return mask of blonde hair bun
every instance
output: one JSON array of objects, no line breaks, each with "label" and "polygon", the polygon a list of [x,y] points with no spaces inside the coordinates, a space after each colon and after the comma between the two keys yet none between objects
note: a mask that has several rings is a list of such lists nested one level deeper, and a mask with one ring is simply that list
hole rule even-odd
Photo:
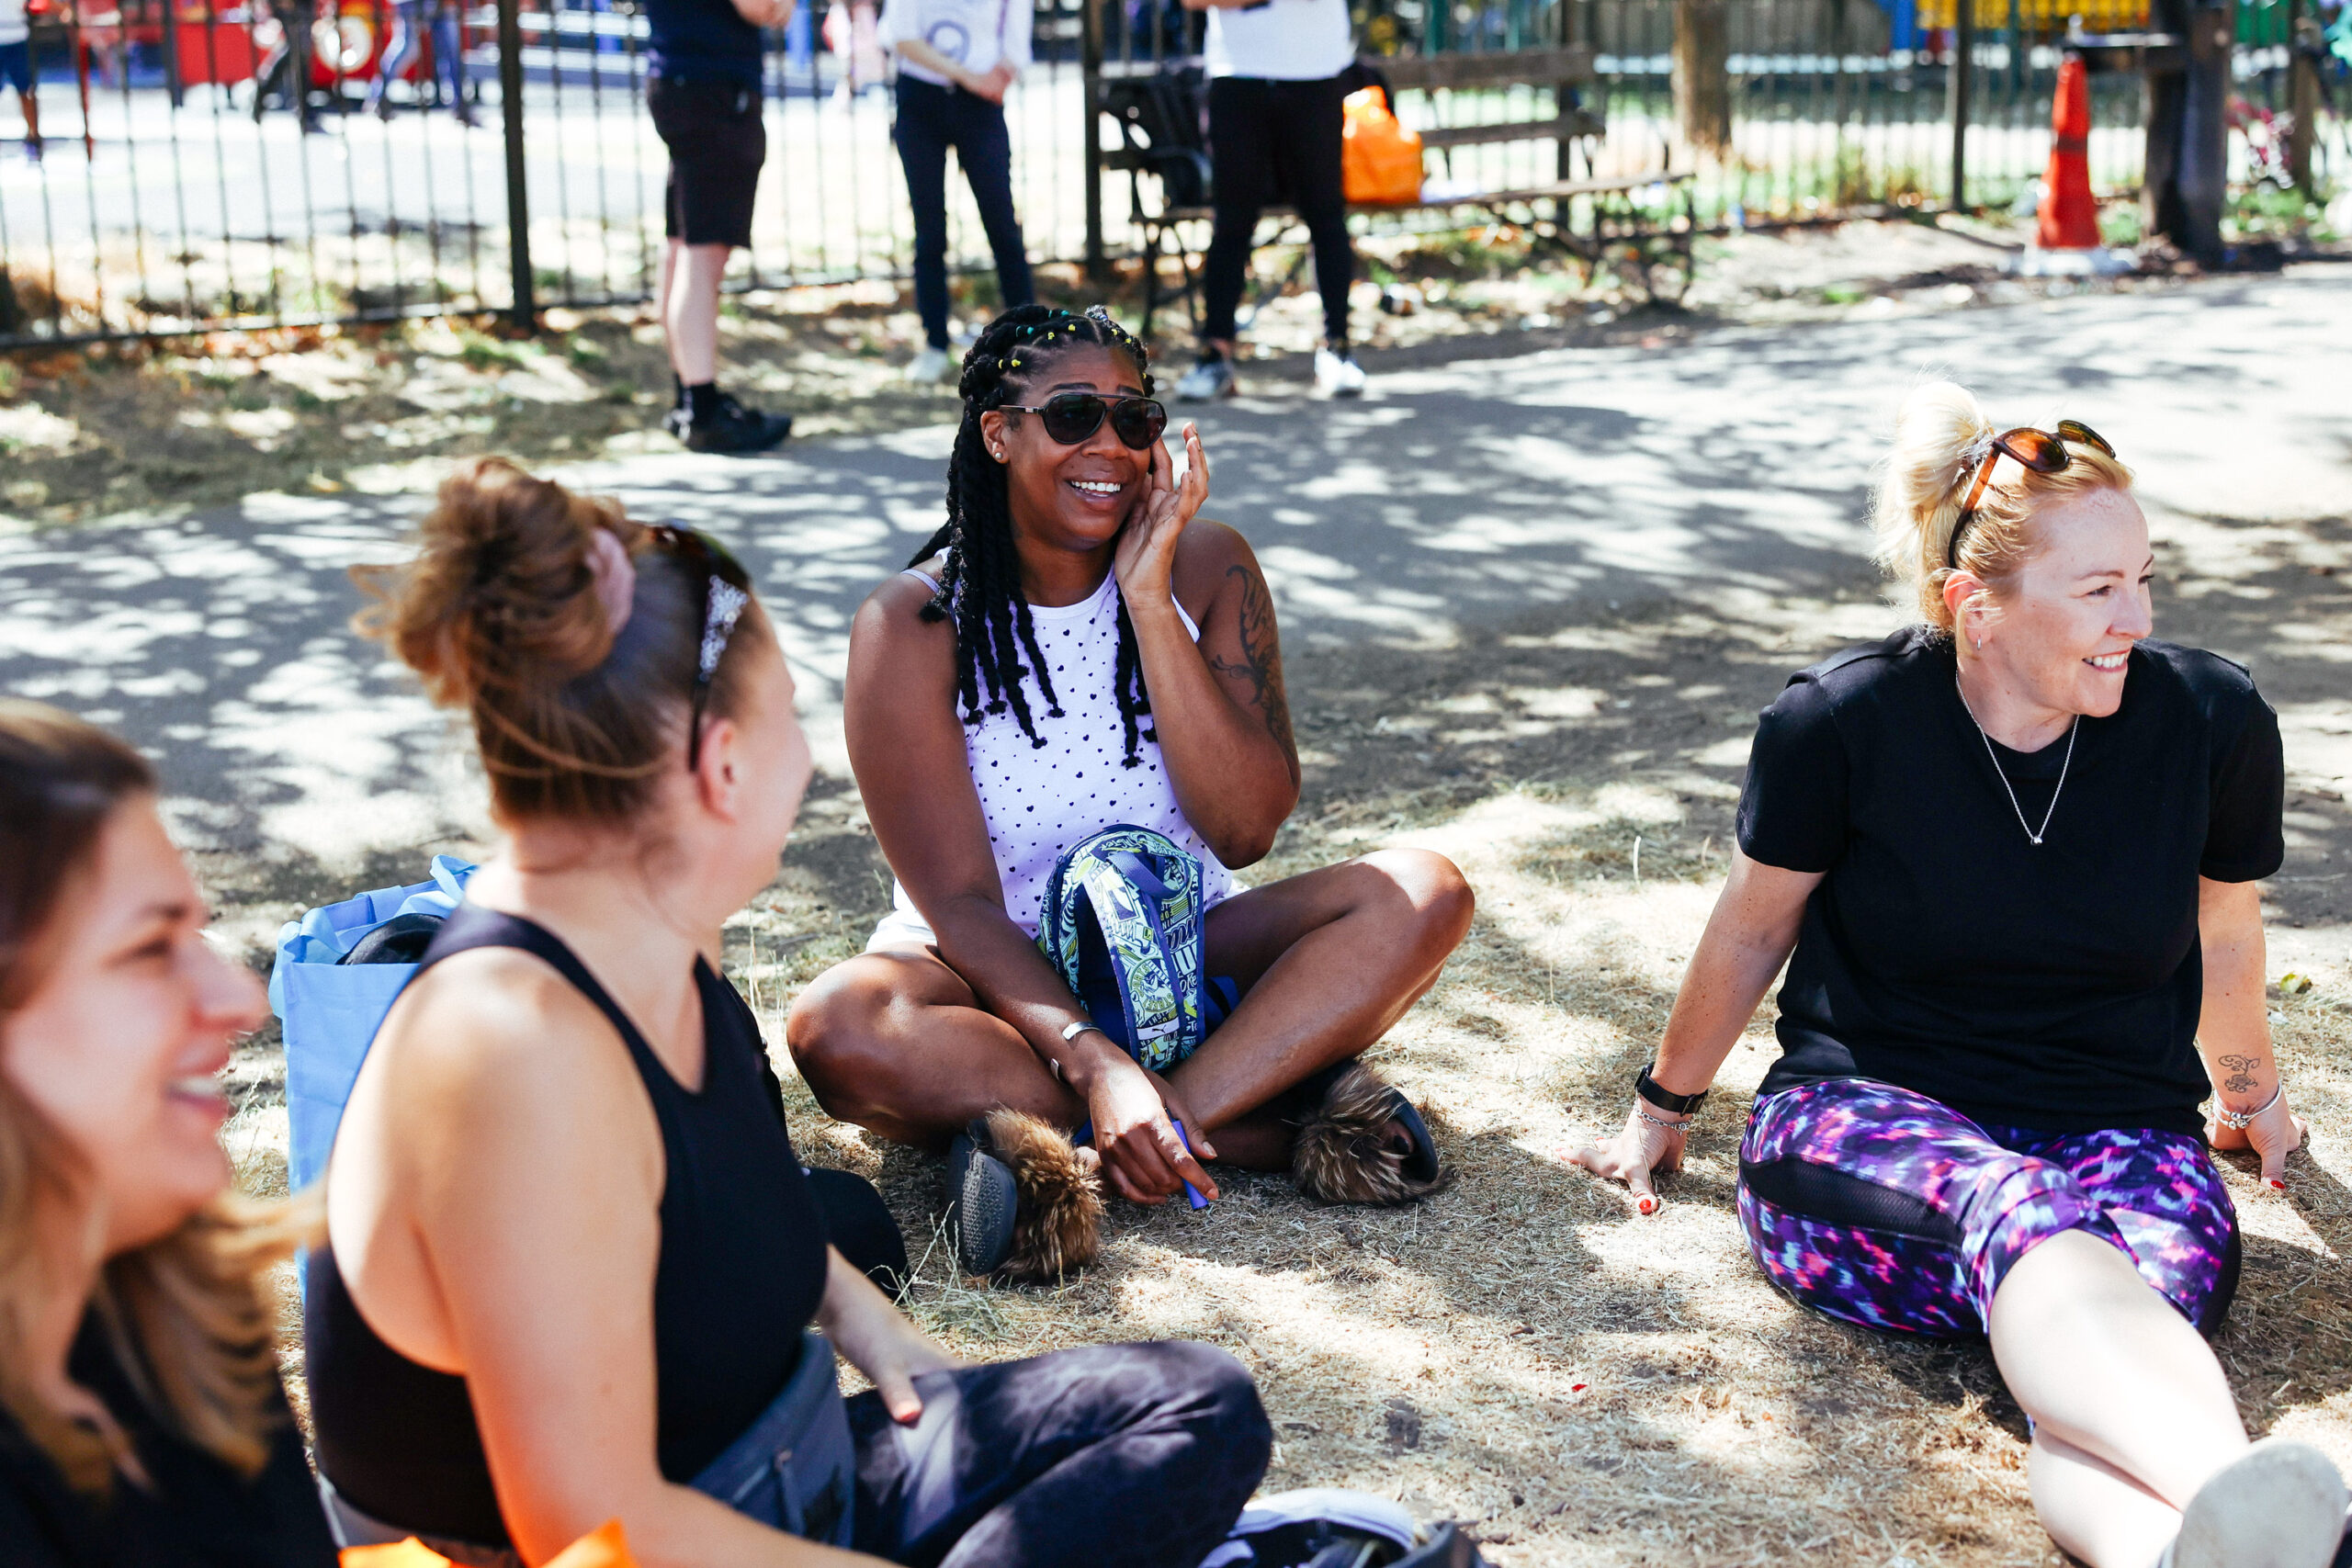
[{"label": "blonde hair bun", "polygon": [[1958,571],[1969,573],[1997,599],[2040,544],[2031,522],[2036,510],[2050,501],[2101,489],[2130,490],[2130,469],[2095,447],[2069,446],[2067,468],[2044,475],[2013,464],[1999,466],[1986,488],[1961,545],[1956,569],[1950,558],[1966,492],[1993,449],[1996,429],[1971,390],[1948,379],[1928,379],[1913,388],[1897,414],[1892,446],[1881,468],[1871,510],[1876,558],[1884,569],[1913,584],[1920,612],[1927,624],[1950,631],[1955,616],[1944,598],[1944,585]]}]

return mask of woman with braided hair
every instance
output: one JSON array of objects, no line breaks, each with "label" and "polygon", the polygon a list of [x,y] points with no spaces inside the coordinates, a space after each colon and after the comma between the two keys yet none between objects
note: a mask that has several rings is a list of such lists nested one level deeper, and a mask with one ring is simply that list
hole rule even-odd
[{"label": "woman with braided hair", "polygon": [[[1027,305],[993,321],[966,356],[944,527],[860,610],[853,633],[844,708],[850,754],[878,841],[899,879],[895,908],[863,953],[821,976],[797,1001],[786,1032],[800,1068],[828,1111],[899,1142],[937,1148],[983,1116],[1023,1200],[1004,1269],[1046,1278],[1093,1256],[1100,1180],[1131,1201],[1158,1204],[1187,1185],[1214,1199],[1206,1161],[1291,1172],[1310,1195],[1326,1201],[1405,1201],[1443,1179],[1424,1126],[1406,1099],[1355,1062],[1430,987],[1469,925],[1473,897],[1456,867],[1433,853],[1389,850],[1245,891],[1231,873],[1265,856],[1300,791],[1271,598],[1250,545],[1232,528],[1197,517],[1210,481],[1198,432],[1187,426],[1182,476],[1165,449],[1145,348],[1098,308],[1083,315]],[[1119,823],[1161,831],[1204,863],[1205,973],[1232,982],[1239,1002],[1216,1033],[1164,1077],[1147,1071],[1101,1032],[1035,942],[1045,881],[1065,848]],[[1069,1131],[1091,1124],[1091,1144],[1073,1150]]]}]

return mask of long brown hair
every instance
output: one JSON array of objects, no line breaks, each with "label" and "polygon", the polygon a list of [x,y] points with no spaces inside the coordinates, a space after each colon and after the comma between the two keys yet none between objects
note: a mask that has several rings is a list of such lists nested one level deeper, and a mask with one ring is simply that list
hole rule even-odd
[{"label": "long brown hair", "polygon": [[[244,1474],[260,1472],[279,1405],[267,1271],[299,1239],[288,1206],[223,1195],[164,1238],[107,1260],[92,1302],[120,1364],[160,1422]],[[42,704],[0,697],[0,1032],[41,987],[106,827],[116,812],[154,794],[154,773],[140,753],[105,731]],[[74,1199],[82,1175],[74,1150],[0,1072],[0,1403],[80,1490],[103,1493],[126,1456],[116,1435],[93,1431],[50,1408],[28,1386],[22,1339],[30,1304],[53,1287],[38,1241],[48,1216]]]}]

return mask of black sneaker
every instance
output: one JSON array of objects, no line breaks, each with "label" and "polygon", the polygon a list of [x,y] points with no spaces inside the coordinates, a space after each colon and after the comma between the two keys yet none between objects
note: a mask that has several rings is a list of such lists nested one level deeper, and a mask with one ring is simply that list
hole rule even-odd
[{"label": "black sneaker", "polygon": [[793,422],[789,415],[766,413],[745,407],[729,394],[718,393],[716,400],[717,406],[709,418],[696,421],[687,409],[673,409],[664,421],[665,427],[695,453],[740,454],[767,450],[789,435]]}]

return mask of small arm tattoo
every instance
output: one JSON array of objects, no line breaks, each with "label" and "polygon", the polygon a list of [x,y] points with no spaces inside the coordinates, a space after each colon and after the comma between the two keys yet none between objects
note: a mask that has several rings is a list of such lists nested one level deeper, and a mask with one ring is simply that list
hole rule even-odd
[{"label": "small arm tattoo", "polygon": [[1295,746],[1283,681],[1274,610],[1261,574],[1250,568],[1238,564],[1228,568],[1228,575],[1239,579],[1241,596],[1238,625],[1242,658],[1238,663],[1210,655],[1209,667],[1220,676],[1249,681],[1252,688],[1251,699],[1260,708],[1271,735],[1287,750]]},{"label": "small arm tattoo", "polygon": [[2225,1055],[2217,1058],[2220,1064],[2230,1070],[2231,1074],[2221,1086],[2224,1090],[2234,1093],[2244,1093],[2255,1088],[2258,1081],[2253,1072],[2259,1065],[2259,1058],[2238,1055]]}]

